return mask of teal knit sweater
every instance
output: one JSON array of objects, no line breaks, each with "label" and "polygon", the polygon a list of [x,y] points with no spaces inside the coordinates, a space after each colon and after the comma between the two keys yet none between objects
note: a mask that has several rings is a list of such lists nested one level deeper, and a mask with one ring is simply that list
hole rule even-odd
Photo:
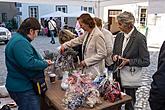
[{"label": "teal knit sweater", "polygon": [[[5,56],[9,59],[6,59],[7,74],[6,83],[6,88],[10,91],[16,91],[20,92],[32,89],[32,84],[30,80],[30,79],[41,75],[42,77],[44,69],[48,66],[48,65],[46,61],[44,61],[31,44],[30,42],[31,42],[30,38],[26,36],[22,36],[21,34],[17,33],[15,34],[14,34],[8,43],[5,49]],[[13,66],[13,62],[18,67],[24,70],[24,72],[21,71],[21,72],[14,66]],[[25,76],[22,74],[26,74]],[[11,61],[12,63],[10,63]]]}]

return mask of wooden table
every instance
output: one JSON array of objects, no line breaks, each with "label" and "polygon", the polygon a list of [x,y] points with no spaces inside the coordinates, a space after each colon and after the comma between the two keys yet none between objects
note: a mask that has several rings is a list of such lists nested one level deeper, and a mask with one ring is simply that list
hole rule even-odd
[{"label": "wooden table", "polygon": [[[58,110],[67,110],[64,107],[62,100],[64,96],[65,92],[65,91],[62,90],[60,84],[61,86],[61,82],[60,80],[56,80],[56,83],[51,84],[47,78],[47,81],[48,89],[46,93],[46,97],[53,107]],[[130,101],[131,101],[132,98],[129,96],[127,95],[125,96],[120,100],[113,103],[111,103],[108,101],[106,101],[102,100],[102,104],[98,105],[97,105],[92,109],[82,108],[77,109],[79,110],[100,110],[109,108],[107,109],[110,110],[116,110],[117,107],[121,106],[121,105]]]}]

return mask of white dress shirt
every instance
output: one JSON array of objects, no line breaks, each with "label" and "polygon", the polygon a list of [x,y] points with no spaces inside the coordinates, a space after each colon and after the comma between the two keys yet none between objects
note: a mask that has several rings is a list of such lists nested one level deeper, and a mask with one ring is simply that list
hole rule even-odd
[{"label": "white dress shirt", "polygon": [[124,39],[122,49],[122,56],[124,51],[124,50],[126,47],[129,41],[131,35],[134,29],[134,26],[133,29],[127,34],[128,33],[124,33]]}]

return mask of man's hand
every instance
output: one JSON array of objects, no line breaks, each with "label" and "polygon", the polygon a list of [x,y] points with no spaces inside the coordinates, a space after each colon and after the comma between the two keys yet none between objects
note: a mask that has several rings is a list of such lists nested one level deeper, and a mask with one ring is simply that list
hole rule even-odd
[{"label": "man's hand", "polygon": [[113,55],[112,58],[113,61],[115,62],[121,58],[121,56],[117,55]]},{"label": "man's hand", "polygon": [[125,65],[129,64],[129,59],[124,58],[120,57],[120,58],[122,61],[123,62],[119,65],[119,69],[122,69]]}]

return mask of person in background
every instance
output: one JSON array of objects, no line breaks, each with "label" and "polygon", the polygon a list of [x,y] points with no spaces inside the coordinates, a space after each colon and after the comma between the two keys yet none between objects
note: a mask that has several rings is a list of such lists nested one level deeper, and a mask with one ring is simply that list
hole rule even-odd
[{"label": "person in background", "polygon": [[79,66],[82,68],[84,73],[89,74],[91,73],[92,77],[94,77],[101,74],[99,73],[103,73],[105,66],[104,60],[107,55],[105,41],[104,36],[97,26],[96,25],[93,18],[88,14],[86,13],[83,14],[79,16],[81,17],[78,17],[78,20],[81,28],[85,31],[83,35],[73,39],[61,45],[61,52],[65,52],[63,51],[67,48],[74,47],[78,45],[82,44],[82,57],[83,57],[81,62]]},{"label": "person in background", "polygon": [[[120,70],[124,68],[127,67],[145,67],[149,66],[150,62],[149,53],[147,46],[146,37],[138,31],[134,25],[135,21],[135,19],[132,13],[124,11],[125,12],[123,12],[117,16],[117,20],[118,26],[121,32],[117,34],[117,35],[114,42],[113,53],[112,57],[114,62],[117,62],[118,58],[121,62],[118,66]],[[132,97],[132,101],[126,104],[125,107],[126,110],[134,110],[134,105],[136,101],[136,97],[135,93],[139,86],[122,86],[122,83],[121,86],[123,91],[124,89],[124,92]],[[131,72],[137,71],[134,69],[135,70],[130,69],[130,74],[134,74]]]},{"label": "person in background", "polygon": [[40,25],[37,19],[31,17],[26,19],[25,19],[20,26],[17,32],[13,36],[8,43],[5,49],[5,59],[7,70],[6,87],[9,93],[11,98],[15,101],[18,106],[18,110],[40,110],[40,98],[34,91],[31,79],[39,76],[44,77],[44,69],[53,63],[49,60],[43,60],[42,58],[33,46],[32,47],[31,41],[38,36],[38,33],[40,29]]},{"label": "person in background", "polygon": [[63,29],[65,29],[69,30],[69,28],[67,24],[66,23],[63,27]]},{"label": "person in background", "polygon": [[84,30],[80,27],[79,21],[77,19],[75,30],[78,37],[84,34]]},{"label": "person in background", "polygon": [[57,30],[56,23],[51,16],[50,19],[48,23],[48,28],[50,32],[51,38],[51,39],[50,43],[55,44],[55,38],[56,36],[54,35],[57,35]]},{"label": "person in background", "polygon": [[161,47],[159,54],[158,61],[158,65],[157,70],[153,76],[152,75],[153,81],[153,83],[152,81],[151,86],[149,98],[149,102],[151,110],[165,110],[165,41],[164,41]]},{"label": "person in background", "polygon": [[103,34],[105,39],[106,48],[107,50],[107,56],[105,60],[106,67],[107,67],[111,66],[113,62],[112,59],[112,55],[113,41],[113,37],[112,33],[108,30],[104,28],[103,27],[103,23],[101,19],[97,17],[94,17],[94,19],[96,23],[96,24]]}]

